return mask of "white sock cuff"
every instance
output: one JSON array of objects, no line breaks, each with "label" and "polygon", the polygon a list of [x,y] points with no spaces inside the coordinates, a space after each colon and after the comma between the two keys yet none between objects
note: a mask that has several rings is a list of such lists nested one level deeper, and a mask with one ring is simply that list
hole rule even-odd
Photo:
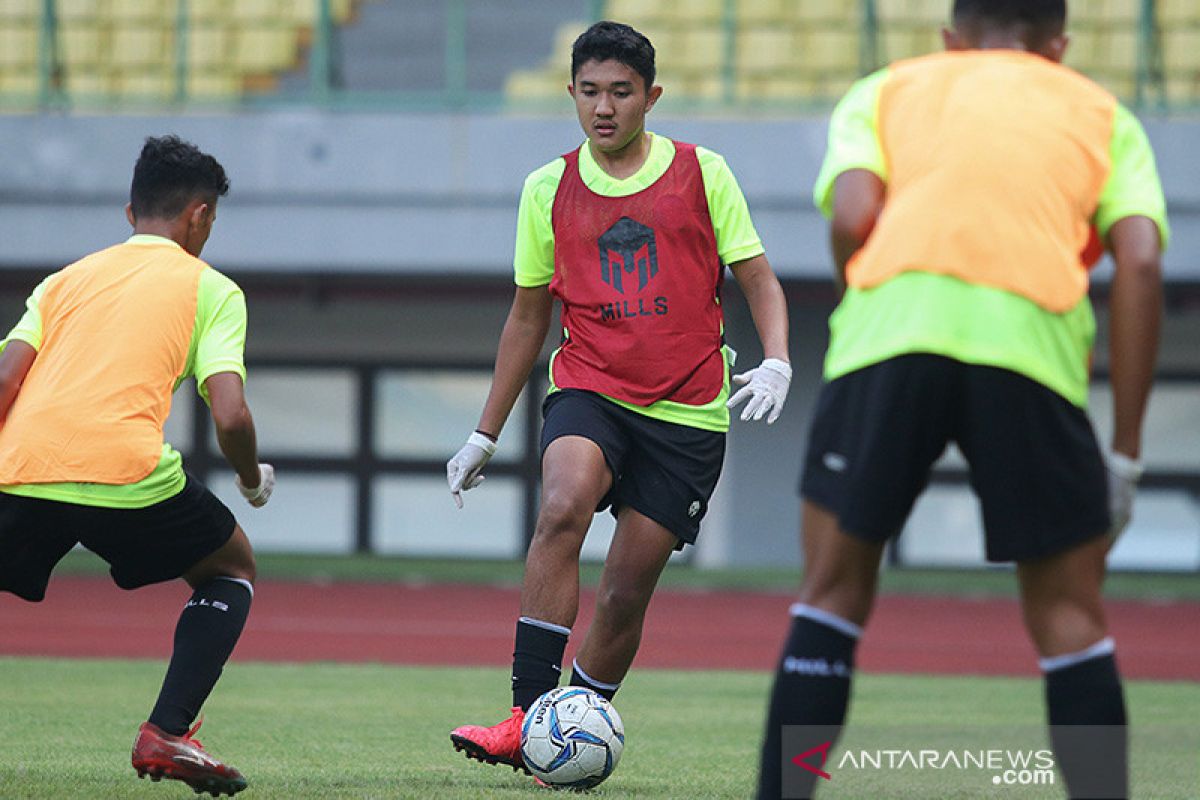
[{"label": "white sock cuff", "polygon": [[548,622],[525,616],[521,616],[518,620],[519,623],[523,623],[561,634],[565,636],[569,636],[571,632],[570,628]]},{"label": "white sock cuff", "polygon": [[802,617],[834,629],[839,632],[856,640],[861,638],[862,630],[860,626],[829,612],[801,603],[794,603],[790,608],[790,614],[794,617]]},{"label": "white sock cuff", "polygon": [[1043,672],[1050,672],[1071,667],[1092,659],[1112,655],[1115,651],[1115,643],[1112,637],[1107,637],[1087,648],[1073,653],[1038,659],[1039,666]]},{"label": "white sock cuff", "polygon": [[244,579],[224,576],[219,576],[216,580],[223,580],[233,582],[244,586],[250,594],[251,598],[253,598],[254,592],[253,584],[249,581]]},{"label": "white sock cuff", "polygon": [[621,683],[613,684],[605,683],[594,679],[585,672],[579,665],[577,660],[573,660],[573,670],[587,683],[592,686],[611,691],[615,691],[620,688]]}]

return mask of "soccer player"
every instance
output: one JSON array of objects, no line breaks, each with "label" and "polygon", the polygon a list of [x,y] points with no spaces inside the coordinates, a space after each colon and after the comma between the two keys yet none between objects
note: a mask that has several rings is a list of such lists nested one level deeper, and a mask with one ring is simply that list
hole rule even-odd
[{"label": "soccer player", "polygon": [[[1124,695],[1101,603],[1106,553],[1128,520],[1140,472],[1141,426],[1154,371],[1161,314],[1161,249],[1168,235],[1163,194],[1148,141],[1138,121],[1105,90],[1060,64],[1066,45],[1064,0],[956,0],[944,53],[899,62],[859,81],[838,105],[831,121],[828,152],[815,188],[815,202],[831,219],[831,245],[843,296],[830,322],[831,338],[801,481],[804,578],[775,680],[761,762],[759,798],[808,797],[817,775],[787,762],[818,742],[789,741],[781,726],[828,726],[833,739],[846,716],[856,646],[871,610],[884,543],[898,534],[947,442],[956,442],[970,466],[971,485],[981,501],[988,561],[1015,561],[1026,628],[1039,655],[1055,757],[1073,797],[1125,797],[1127,780]],[[1115,258],[1110,307],[1110,370],[1114,401],[1114,435],[1106,458],[1085,411],[1094,328],[1083,251],[1093,225]]]},{"label": "soccer player", "polygon": [[[750,219],[744,197],[724,160],[713,152],[645,131],[645,118],[664,90],[655,84],[654,48],[646,37],[624,24],[600,21],[573,43],[570,90],[587,142],[529,175],[519,205],[515,268],[516,294],[500,340],[492,385],[475,433],[446,466],[453,499],[479,483],[505,422],[545,341],[555,297],[561,302],[562,342],[550,363],[551,390],[543,405],[541,508],[527,556],[513,658],[511,716],[493,727],[463,726],[450,734],[455,747],[474,759],[521,768],[520,728],[524,713],[538,696],[557,686],[565,647],[578,611],[580,549],[594,513],[609,507],[618,520],[601,579],[594,620],[574,661],[571,682],[613,697],[638,649],[644,616],[658,578],[671,553],[695,541],[722,465],[730,407],[747,400],[741,419],[777,419],[790,384],[786,301]],[[728,400],[728,352],[724,345],[720,294],[724,265],[729,265],[749,303],[766,360],[733,380],[745,385]]]},{"label": "soccer player", "polygon": [[27,301],[27,311],[0,346],[0,588],[34,603],[43,600],[53,566],[79,542],[107,561],[115,584],[126,590],[181,577],[194,589],[179,618],[171,661],[155,707],[135,738],[131,763],[140,776],[181,780],[197,791],[234,794],[247,786],[239,771],[212,758],[194,738],[195,720],[240,635],[252,601],[255,564],[250,542],[227,507],[182,468],[180,454],[162,440],[174,388],[191,375],[210,406],[220,448],[237,474],[236,485],[252,507],[265,505],[274,487],[273,468],[257,461],[255,428],[243,394],[246,313],[243,295],[234,283],[199,259],[229,184],[221,164],[175,136],[147,139],[135,167],[126,214],[135,232],[129,240],[81,259],[41,281]]}]

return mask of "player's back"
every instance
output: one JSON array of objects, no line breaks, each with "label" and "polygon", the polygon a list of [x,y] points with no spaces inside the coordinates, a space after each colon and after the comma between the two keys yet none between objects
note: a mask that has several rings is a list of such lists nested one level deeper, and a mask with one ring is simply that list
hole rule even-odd
[{"label": "player's back", "polygon": [[186,365],[195,322],[199,279],[206,265],[167,239],[142,237],[90,255],[49,277],[34,298],[42,332],[38,355],[0,432],[0,485],[68,481],[127,484],[145,477],[159,461],[162,445],[162,427],[170,408],[171,394]]},{"label": "player's back", "polygon": [[1035,55],[1007,49],[943,53],[895,63],[880,88],[877,108],[878,134],[888,171],[888,195],[885,209],[867,244],[849,267],[850,284],[869,288],[910,269],[946,274],[1020,294],[1053,311],[1071,308],[1086,291],[1087,276],[1080,266],[1080,254],[1088,240],[1089,226],[1110,168],[1109,147],[1117,103],[1110,94],[1076,72]]}]

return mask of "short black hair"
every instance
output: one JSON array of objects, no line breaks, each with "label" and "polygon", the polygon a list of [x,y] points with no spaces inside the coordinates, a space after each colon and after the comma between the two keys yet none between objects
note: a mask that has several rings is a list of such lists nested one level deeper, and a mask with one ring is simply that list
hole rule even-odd
[{"label": "short black hair", "polygon": [[216,159],[173,134],[160,137],[147,137],[134,169],[130,195],[130,201],[134,218],[154,218],[171,219],[179,214],[196,198],[212,203],[229,192],[229,182],[224,169]]},{"label": "short black hair", "polygon": [[571,77],[573,82],[581,66],[590,61],[616,61],[632,69],[642,77],[647,91],[654,85],[656,72],[654,47],[647,37],[628,25],[611,21],[601,21],[594,24],[576,39],[572,48]]},{"label": "short black hair", "polygon": [[1066,0],[955,0],[952,16],[956,27],[979,31],[996,28],[1004,29],[1023,28],[1022,37],[1028,45],[1036,48],[1064,31],[1067,15]]}]

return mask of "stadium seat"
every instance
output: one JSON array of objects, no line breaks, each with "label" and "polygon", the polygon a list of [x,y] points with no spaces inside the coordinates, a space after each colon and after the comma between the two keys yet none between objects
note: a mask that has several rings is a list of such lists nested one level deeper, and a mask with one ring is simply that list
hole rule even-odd
[{"label": "stadium seat", "polygon": [[247,74],[259,74],[271,72],[291,65],[296,61],[298,53],[298,31],[293,28],[262,27],[256,28],[237,29],[234,39],[233,60],[237,67]]},{"label": "stadium seat", "polygon": [[112,31],[111,46],[111,61],[118,69],[135,69],[141,67],[159,66],[169,63],[174,53],[174,35],[173,28],[153,26],[130,26],[115,26]]},{"label": "stadium seat", "polygon": [[60,21],[89,20],[94,22],[100,20],[104,15],[108,15],[110,11],[108,0],[56,0],[55,7],[56,18]]},{"label": "stadium seat", "polygon": [[665,68],[669,63],[671,68],[690,73],[703,73],[720,70],[725,60],[726,42],[726,34],[723,28],[711,26],[686,28],[678,32],[674,40],[674,49],[663,52],[659,59],[660,65]]},{"label": "stadium seat", "polygon": [[234,99],[241,94],[242,89],[240,76],[232,71],[219,71],[192,71],[188,77],[187,89],[189,99],[205,101]]},{"label": "stadium seat", "polygon": [[224,66],[229,64],[231,45],[233,36],[226,26],[202,25],[198,24],[188,30],[187,61],[192,68],[203,68],[213,66]]},{"label": "stadium seat", "polygon": [[35,20],[40,19],[43,9],[42,0],[0,0],[0,20]]},{"label": "stadium seat", "polygon": [[663,2],[651,3],[644,0],[609,0],[605,5],[605,17],[609,19],[627,24],[639,29],[646,23],[659,22],[669,19],[671,15],[666,8],[670,3]]},{"label": "stadium seat", "polygon": [[40,31],[37,27],[24,24],[0,25],[0,69],[22,69],[36,66],[38,59]]},{"label": "stadium seat", "polygon": [[64,76],[64,88],[74,98],[85,99],[99,99],[108,97],[112,92],[112,86],[109,74],[105,71],[90,69],[82,69],[68,71]]},{"label": "stadium seat", "polygon": [[176,0],[110,0],[109,12],[113,20],[119,22],[128,20],[172,22],[176,19],[178,12],[178,6]]},{"label": "stadium seat", "polygon": [[209,22],[216,23],[229,22],[232,17],[234,7],[239,4],[233,0],[188,0],[188,9],[189,19],[193,22]]},{"label": "stadium seat", "polygon": [[797,38],[796,49],[797,57],[805,72],[820,73],[854,73],[858,69],[860,40],[858,29],[854,28],[820,29],[805,33]]},{"label": "stadium seat", "polygon": [[[6,99],[10,97],[35,96],[40,90],[38,74],[34,71],[26,70],[16,70],[0,69],[0,94]],[[0,102],[0,107],[4,106]]]},{"label": "stadium seat", "polygon": [[798,17],[799,8],[794,0],[738,0],[737,5],[738,21],[744,25],[764,25],[789,24],[795,21]]},{"label": "stadium seat", "polygon": [[538,101],[561,100],[566,93],[567,80],[565,75],[561,74],[554,76],[547,70],[518,70],[509,74],[506,79],[505,92],[508,97]]},{"label": "stadium seat", "polygon": [[59,56],[68,71],[78,69],[89,69],[107,59],[111,49],[108,29],[91,22],[78,19],[69,19],[60,23],[58,29],[58,38]]},{"label": "stadium seat", "polygon": [[1157,0],[1156,11],[1158,22],[1165,27],[1181,23],[1189,25],[1200,25],[1200,11],[1197,7],[1195,0]]},{"label": "stadium seat", "polygon": [[[293,24],[310,27],[316,24],[319,13],[318,0],[294,0],[290,2],[285,2],[282,11],[279,15],[280,19]],[[330,9],[331,19],[337,24],[344,24],[350,20],[353,9],[351,0],[330,0]]]},{"label": "stadium seat", "polygon": [[758,76],[778,74],[794,69],[798,63],[795,35],[790,27],[759,27],[739,32],[736,39],[735,61],[739,74],[749,78]]}]

